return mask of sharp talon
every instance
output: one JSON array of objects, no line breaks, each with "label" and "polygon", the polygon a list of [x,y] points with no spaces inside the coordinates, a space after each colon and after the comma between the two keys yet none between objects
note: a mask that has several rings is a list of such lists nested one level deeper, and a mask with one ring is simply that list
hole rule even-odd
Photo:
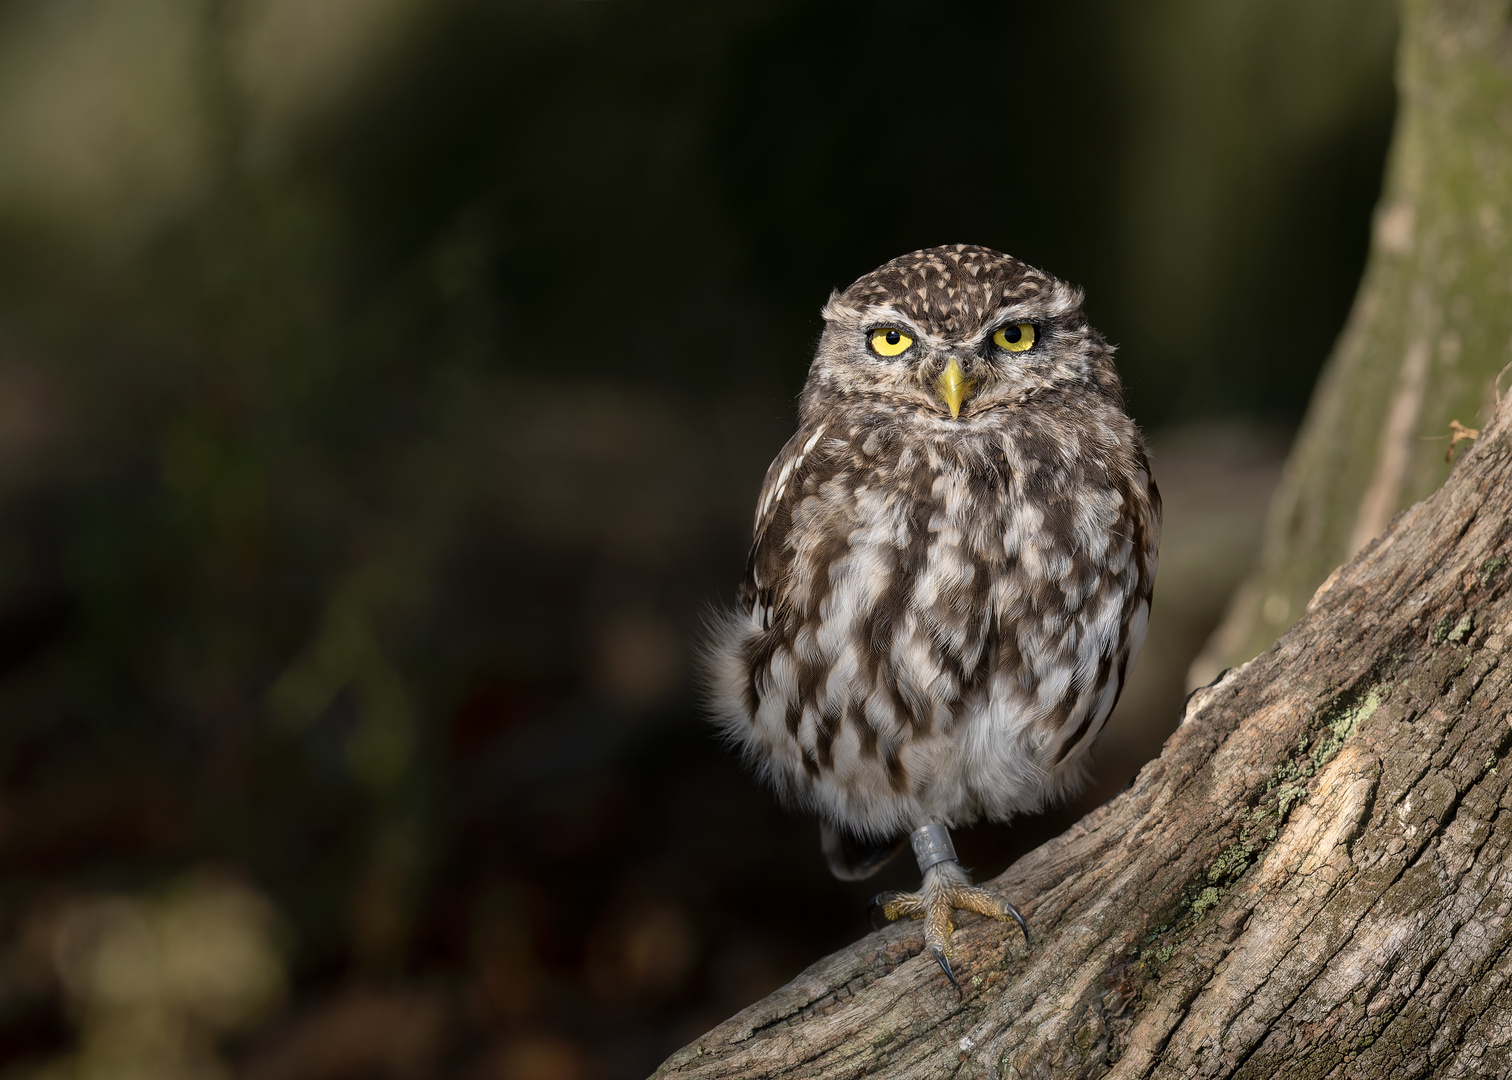
[{"label": "sharp talon", "polygon": [[1029,931],[1026,920],[1011,902],[1004,899],[1002,902],[1008,913],[1019,925],[1024,935],[1026,947],[1029,945],[1030,939]]},{"label": "sharp talon", "polygon": [[953,911],[968,911],[1002,922],[1013,920],[1023,933],[1026,949],[1031,940],[1026,919],[1010,901],[993,891],[971,884],[967,872],[954,862],[948,860],[928,865],[920,892],[881,892],[872,897],[868,905],[868,916],[874,930],[882,929],[877,919],[879,909],[886,920],[891,921],[905,917],[925,920],[924,951],[932,955],[958,994],[964,993],[947,956],[954,927],[952,916]]},{"label": "sharp talon", "polygon": [[930,946],[928,950],[958,993],[962,993],[960,985],[942,949],[937,946]]}]

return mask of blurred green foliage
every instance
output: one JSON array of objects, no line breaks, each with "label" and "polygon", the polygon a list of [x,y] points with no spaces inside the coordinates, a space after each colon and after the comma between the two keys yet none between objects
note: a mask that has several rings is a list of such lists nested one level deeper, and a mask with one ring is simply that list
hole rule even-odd
[{"label": "blurred green foliage", "polygon": [[[964,240],[999,247],[1087,286],[1092,318],[1118,344],[1134,413],[1147,426],[1235,416],[1292,424],[1355,289],[1391,120],[1392,7],[1379,0],[932,5],[771,2],[672,5],[300,0],[10,0],[0,7],[0,681],[3,899],[14,923],[50,888],[147,888],[204,861],[235,866],[268,891],[292,929],[295,988],[464,966],[503,931],[464,929],[533,904],[535,962],[591,985],[634,988],[631,946],[582,944],[577,926],[611,900],[593,882],[650,857],[625,838],[624,775],[671,788],[709,756],[686,671],[699,607],[732,591],[755,486],[789,419],[828,290],[913,247]],[[631,930],[681,941],[655,903]],[[656,859],[703,859],[670,832]]]}]

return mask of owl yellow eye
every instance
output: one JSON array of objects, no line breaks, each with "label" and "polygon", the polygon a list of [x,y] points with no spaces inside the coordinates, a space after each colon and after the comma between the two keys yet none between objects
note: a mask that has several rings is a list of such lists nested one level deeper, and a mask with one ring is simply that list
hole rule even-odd
[{"label": "owl yellow eye", "polygon": [[993,342],[1000,347],[1011,352],[1022,352],[1032,347],[1036,339],[1035,327],[1030,323],[1025,322],[1002,328],[993,335]]},{"label": "owl yellow eye", "polygon": [[870,340],[871,347],[877,354],[887,357],[897,356],[913,345],[913,339],[906,334],[894,328],[884,328],[874,332]]}]

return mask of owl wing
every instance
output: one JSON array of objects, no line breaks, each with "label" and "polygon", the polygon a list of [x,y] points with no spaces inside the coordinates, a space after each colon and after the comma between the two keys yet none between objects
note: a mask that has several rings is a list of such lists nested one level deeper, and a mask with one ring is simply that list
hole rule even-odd
[{"label": "owl wing", "polygon": [[[1104,656],[1104,664],[1090,689],[1095,703],[1076,726],[1066,724],[1061,731],[1061,743],[1053,762],[1058,765],[1075,751],[1090,746],[1118,702],[1128,674],[1144,642],[1152,603],[1162,521],[1162,502],[1142,446],[1134,446],[1132,466],[1119,485],[1123,498],[1123,510],[1114,532],[1128,539],[1129,560],[1117,572],[1105,577],[1100,588],[1123,595],[1116,646]],[[1064,709],[1074,711],[1076,690],[1066,698]]]},{"label": "owl wing", "polygon": [[761,612],[761,624],[764,629],[770,626],[779,599],[777,586],[785,577],[794,556],[786,542],[792,522],[792,507],[813,469],[817,456],[815,452],[825,432],[825,423],[801,425],[769,466],[757,504],[752,543],[740,592],[741,604],[748,613]]}]

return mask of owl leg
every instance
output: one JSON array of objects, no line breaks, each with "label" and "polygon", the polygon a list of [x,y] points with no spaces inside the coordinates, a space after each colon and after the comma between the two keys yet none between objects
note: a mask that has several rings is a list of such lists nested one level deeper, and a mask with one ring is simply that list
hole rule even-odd
[{"label": "owl leg", "polygon": [[969,875],[959,863],[947,828],[942,825],[925,825],[909,836],[924,880],[918,893],[882,893],[872,899],[869,911],[880,910],[889,921],[904,917],[924,920],[925,948],[934,958],[953,985],[960,988],[950,963],[954,955],[951,938],[953,928],[952,915],[955,910],[969,910],[1000,921],[1016,920],[1028,941],[1027,923],[1012,903],[971,882]]}]

